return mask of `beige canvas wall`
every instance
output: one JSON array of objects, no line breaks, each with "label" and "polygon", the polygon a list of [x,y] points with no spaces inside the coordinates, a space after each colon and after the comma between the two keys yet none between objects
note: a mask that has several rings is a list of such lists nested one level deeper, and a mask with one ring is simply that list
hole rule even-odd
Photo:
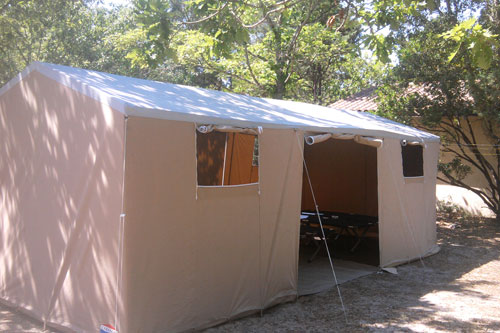
[{"label": "beige canvas wall", "polygon": [[297,289],[297,279],[300,223],[300,209],[302,182],[303,139],[303,132],[290,130],[277,130],[265,129],[260,138],[260,175],[261,179],[260,214],[261,287],[262,291],[262,307],[269,307],[277,302],[295,297]]},{"label": "beige canvas wall", "polygon": [[403,177],[400,140],[385,138],[383,147],[378,149],[379,227],[380,265],[384,267],[403,263],[426,255],[436,250],[436,201],[435,197],[437,166],[437,160],[439,152],[439,143],[428,143],[423,151],[424,165],[424,177],[410,178]]},{"label": "beige canvas wall", "polygon": [[260,309],[296,295],[301,168],[300,148],[293,130],[265,130],[260,137],[260,185],[196,188],[195,124],[190,123],[130,117],[127,128],[125,253],[124,270],[124,294],[126,311],[122,317],[121,329],[127,331],[178,331],[209,326],[241,314]]},{"label": "beige canvas wall", "polygon": [[[377,149],[366,145],[359,144],[351,140],[339,140],[329,139],[327,141],[304,147],[304,154],[315,196],[320,210],[374,216],[378,216],[377,187]],[[314,203],[306,174],[304,171],[302,197],[302,210],[315,210]]]},{"label": "beige canvas wall", "polygon": [[69,89],[33,71],[29,76],[0,97],[0,227],[2,234],[0,245],[0,299],[21,308],[39,319],[64,325],[75,330],[96,331],[101,323],[113,323],[115,316],[118,254],[118,231],[121,202],[123,147],[123,116],[93,100]]}]

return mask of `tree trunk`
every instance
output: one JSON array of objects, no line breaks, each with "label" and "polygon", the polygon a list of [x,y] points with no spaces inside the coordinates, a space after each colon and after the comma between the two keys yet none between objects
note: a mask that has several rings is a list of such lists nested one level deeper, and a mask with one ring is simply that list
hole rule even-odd
[{"label": "tree trunk", "polygon": [[275,90],[273,94],[273,98],[279,99],[283,99],[285,95],[286,89],[286,78],[287,76],[285,72],[284,74],[281,65],[278,65],[275,71],[276,77],[276,81]]}]

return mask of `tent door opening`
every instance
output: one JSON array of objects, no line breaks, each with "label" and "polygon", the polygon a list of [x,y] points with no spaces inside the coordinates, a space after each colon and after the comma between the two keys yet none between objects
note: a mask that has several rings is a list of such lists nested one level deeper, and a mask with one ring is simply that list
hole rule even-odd
[{"label": "tent door opening", "polygon": [[321,231],[311,190],[312,186],[322,222],[325,235],[334,263],[339,283],[376,271],[379,261],[378,224],[377,148],[357,143],[352,140],[330,139],[313,145],[304,144],[304,158],[309,176],[304,168],[303,176],[299,257],[299,294],[309,294],[326,290],[334,284],[323,238]]}]

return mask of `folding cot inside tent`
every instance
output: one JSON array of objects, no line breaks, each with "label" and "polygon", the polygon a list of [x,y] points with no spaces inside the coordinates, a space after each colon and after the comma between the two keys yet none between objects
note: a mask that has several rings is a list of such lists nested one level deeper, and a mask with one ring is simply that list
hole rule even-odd
[{"label": "folding cot inside tent", "polygon": [[[381,249],[392,243],[382,238],[397,235],[409,245],[393,257],[387,250],[381,252],[376,246],[367,250],[376,252],[365,257],[347,256],[367,263],[385,266],[394,265],[405,261],[403,255],[409,261],[422,256],[427,251],[434,252],[432,232],[428,234],[422,232],[427,227],[422,227],[421,220],[434,220],[433,197],[426,194],[433,190],[432,180],[436,175],[436,169],[433,165],[436,157],[438,147],[432,143],[427,144],[422,141],[411,141],[412,148],[417,146],[421,149],[410,149],[420,153],[420,157],[408,153],[407,140],[400,140],[360,137],[352,135],[310,134],[305,139],[309,144],[304,147],[304,162],[307,167],[304,171],[303,182],[302,211],[316,213],[316,206],[325,220],[324,225],[332,230],[336,240],[340,234],[349,234],[356,237],[356,242],[351,251],[355,250],[360,240],[356,231],[358,225],[362,234],[375,238]],[[420,163],[420,171],[418,175],[408,174],[403,165],[414,167]],[[419,214],[409,214],[418,204],[422,210]],[[317,218],[313,217],[305,221],[316,223]],[[350,232],[343,226],[348,226],[355,230]],[[374,221],[381,221],[378,227],[374,225]],[[433,225],[429,223],[429,228],[433,230]],[[390,155],[385,153],[391,151]]]},{"label": "folding cot inside tent", "polygon": [[[165,329],[175,331],[205,327],[294,298],[297,294],[297,264],[302,186],[303,134],[308,132],[359,135],[384,140],[377,152],[378,211],[380,222],[380,266],[392,265],[425,255],[435,247],[435,179],[439,137],[374,116],[301,103],[258,98],[125,77],[44,63],[34,63],[0,90],[1,131],[0,164],[3,198],[1,220],[3,241],[0,253],[2,300],[29,311],[31,315],[52,325],[79,330],[92,330],[104,323],[113,323],[122,331]],[[259,149],[258,182],[242,186],[197,186],[197,126],[202,124],[258,129]],[[402,139],[424,142],[424,177],[418,180],[402,177],[401,144]],[[23,262],[14,268],[13,262]]]},{"label": "folding cot inside tent", "polygon": [[[301,211],[310,214],[316,214],[316,204],[319,211],[326,215],[323,222],[326,229],[327,237],[336,250],[335,256],[377,266],[379,265],[378,230],[376,223],[378,219],[377,153],[377,147],[356,143],[353,139],[330,139],[323,142],[304,146],[304,161],[307,168],[303,174],[302,198]],[[310,231],[320,235],[315,215],[307,220],[312,227]],[[313,243],[312,249],[324,251],[324,244]],[[362,240],[359,236],[370,236],[374,241]],[[365,248],[368,243],[377,243],[371,248]]]}]

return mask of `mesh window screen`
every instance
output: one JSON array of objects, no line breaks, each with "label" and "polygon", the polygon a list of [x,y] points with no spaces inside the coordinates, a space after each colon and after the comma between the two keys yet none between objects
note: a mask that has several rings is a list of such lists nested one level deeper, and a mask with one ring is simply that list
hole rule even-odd
[{"label": "mesh window screen", "polygon": [[404,177],[418,177],[423,176],[423,147],[420,145],[407,145],[401,147],[402,149],[403,173]]}]

